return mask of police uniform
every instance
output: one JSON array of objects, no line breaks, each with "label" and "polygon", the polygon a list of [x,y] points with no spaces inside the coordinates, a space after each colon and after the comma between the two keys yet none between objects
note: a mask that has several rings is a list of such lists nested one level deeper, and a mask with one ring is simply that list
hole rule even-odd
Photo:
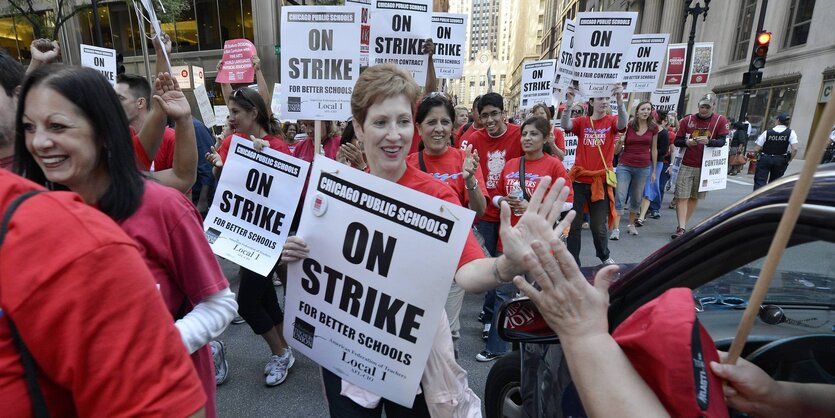
[{"label": "police uniform", "polygon": [[755,144],[763,148],[760,153],[754,178],[754,191],[763,186],[767,183],[770,183],[783,176],[788,166],[791,156],[791,145],[799,143],[795,131],[781,124],[762,133],[757,140]]}]

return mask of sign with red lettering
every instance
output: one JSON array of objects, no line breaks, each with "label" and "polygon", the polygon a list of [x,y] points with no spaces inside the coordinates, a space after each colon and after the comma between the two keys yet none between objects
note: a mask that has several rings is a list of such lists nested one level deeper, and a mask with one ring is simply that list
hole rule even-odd
[{"label": "sign with red lettering", "polygon": [[252,56],[256,55],[256,49],[253,43],[246,39],[236,39],[226,41],[224,45],[223,62],[222,68],[218,71],[215,82],[220,83],[253,83],[255,76],[255,70],[251,60]]}]

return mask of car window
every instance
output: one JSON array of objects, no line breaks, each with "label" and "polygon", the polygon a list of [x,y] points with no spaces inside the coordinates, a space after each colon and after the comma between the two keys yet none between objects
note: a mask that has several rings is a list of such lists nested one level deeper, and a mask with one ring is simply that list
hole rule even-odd
[{"label": "car window", "polygon": [[[779,264],[766,297],[767,302],[782,304],[819,305],[835,305],[835,243],[827,241],[811,241],[787,248]],[[702,302],[705,309],[718,308],[729,308],[747,301],[752,292],[755,283],[765,262],[765,257],[761,257],[695,289],[693,293],[696,300]]]}]

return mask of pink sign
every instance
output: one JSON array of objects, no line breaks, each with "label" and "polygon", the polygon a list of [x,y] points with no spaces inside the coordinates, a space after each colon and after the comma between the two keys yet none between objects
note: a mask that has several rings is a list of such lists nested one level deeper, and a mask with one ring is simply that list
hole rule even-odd
[{"label": "pink sign", "polygon": [[222,68],[218,71],[215,82],[220,83],[251,83],[254,81],[255,71],[251,59],[256,53],[256,49],[253,43],[246,39],[235,39],[226,41],[224,45],[223,62]]}]

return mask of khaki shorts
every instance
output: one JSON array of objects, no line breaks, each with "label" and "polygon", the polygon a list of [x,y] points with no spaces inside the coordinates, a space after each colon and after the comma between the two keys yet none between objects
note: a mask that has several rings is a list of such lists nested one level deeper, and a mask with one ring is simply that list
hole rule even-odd
[{"label": "khaki shorts", "polygon": [[680,199],[705,199],[707,192],[698,192],[700,178],[701,168],[687,166],[681,165],[677,176],[676,183],[675,198]]}]

